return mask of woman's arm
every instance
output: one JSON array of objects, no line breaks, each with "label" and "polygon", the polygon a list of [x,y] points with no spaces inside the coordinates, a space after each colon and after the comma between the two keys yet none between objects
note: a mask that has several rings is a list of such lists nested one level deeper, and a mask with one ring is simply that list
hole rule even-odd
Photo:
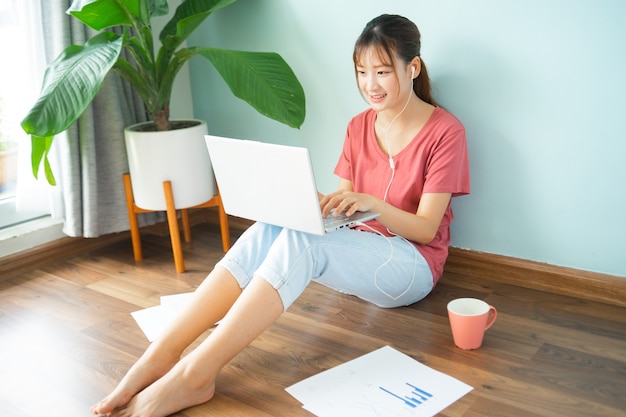
[{"label": "woman's arm", "polygon": [[451,198],[451,193],[426,193],[422,196],[416,213],[410,213],[395,207],[384,201],[370,195],[353,192],[352,182],[341,178],[338,190],[322,198],[320,203],[323,216],[327,216],[334,207],[338,213],[344,212],[347,216],[359,211],[373,211],[381,213],[377,220],[391,232],[420,244],[427,244],[434,239]]},{"label": "woman's arm", "polygon": [[404,211],[380,200],[380,205],[372,210],[382,213],[377,219],[393,233],[401,236],[420,244],[428,244],[434,239],[437,233],[442,219],[449,204],[451,197],[451,193],[426,193],[422,195],[416,214],[414,214]]}]

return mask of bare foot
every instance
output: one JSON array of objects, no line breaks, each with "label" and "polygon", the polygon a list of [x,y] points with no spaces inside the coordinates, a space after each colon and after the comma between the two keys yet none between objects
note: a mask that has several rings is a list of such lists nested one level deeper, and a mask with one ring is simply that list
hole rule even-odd
[{"label": "bare foot", "polygon": [[109,395],[91,407],[91,413],[98,415],[109,415],[117,409],[125,406],[137,393],[163,376],[176,364],[179,358],[173,358],[169,360],[159,357],[154,352],[153,344],[151,345],[142,356],[131,368],[118,385]]},{"label": "bare foot", "polygon": [[133,397],[126,406],[112,413],[110,417],[165,417],[187,408],[207,402],[213,398],[215,391],[214,380],[206,377],[198,378],[193,371],[188,372],[179,364],[164,376]]}]

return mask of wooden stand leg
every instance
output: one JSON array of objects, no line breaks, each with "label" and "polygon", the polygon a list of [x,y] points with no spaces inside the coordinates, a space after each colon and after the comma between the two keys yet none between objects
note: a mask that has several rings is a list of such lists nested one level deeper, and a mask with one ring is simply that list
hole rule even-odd
[{"label": "wooden stand leg", "polygon": [[177,273],[182,273],[185,271],[183,255],[177,216],[171,183],[170,181],[164,181],[163,183],[166,205],[166,210],[174,259],[175,263],[175,268]]},{"label": "wooden stand leg", "polygon": [[[163,181],[163,188],[165,197],[167,218],[175,265],[176,272],[182,274],[185,270],[180,233],[173,193],[171,181]],[[155,210],[142,209],[135,204],[130,175],[124,173],[123,178],[129,218],[130,228],[134,257],[135,261],[141,261],[143,257],[139,227],[138,224],[137,213],[145,213],[154,211]],[[218,211],[221,233],[223,250],[226,252],[230,249],[230,234],[228,222],[228,217],[224,210],[218,188],[215,196],[206,202],[190,208],[196,209],[201,208],[218,207]],[[186,242],[191,242],[191,231],[188,208],[180,209],[184,238]]]},{"label": "wooden stand leg", "polygon": [[230,235],[228,221],[228,217],[221,202],[221,197],[218,189],[217,199],[218,197],[218,211],[219,219],[221,234],[222,239],[223,251],[226,252],[230,249]]},{"label": "wooden stand leg", "polygon": [[133,248],[134,260],[140,262],[143,258],[140,235],[137,216],[135,208],[134,199],[131,182],[129,174],[124,174],[123,179],[130,225],[131,239]]},{"label": "wooden stand leg", "polygon": [[181,217],[183,229],[183,234],[185,243],[190,243],[192,239],[191,234],[191,230],[189,216],[188,209],[181,209]]}]

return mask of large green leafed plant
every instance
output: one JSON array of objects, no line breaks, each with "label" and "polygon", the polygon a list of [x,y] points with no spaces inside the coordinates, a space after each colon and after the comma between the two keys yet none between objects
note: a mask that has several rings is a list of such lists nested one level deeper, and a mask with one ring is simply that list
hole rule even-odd
[{"label": "large green leafed plant", "polygon": [[[37,177],[42,162],[48,183],[54,184],[55,180],[47,158],[55,135],[69,128],[81,115],[100,89],[105,76],[112,70],[127,80],[141,97],[157,131],[170,130],[169,105],[174,80],[181,67],[192,57],[198,55],[210,61],[235,95],[248,103],[263,115],[295,128],[301,127],[305,117],[305,99],[303,89],[294,73],[279,54],[268,52],[246,52],[194,46],[180,47],[190,34],[213,12],[232,4],[236,0],[183,0],[159,35],[161,46],[155,55],[151,18],[169,13],[167,0],[75,0],[67,12],[89,27],[100,32],[82,46],[69,46],[50,64],[45,73],[40,97],[22,122],[22,127],[31,137],[33,174]],[[123,31],[120,36],[106,29],[122,26]],[[132,58],[129,62],[121,53],[125,49]]]}]

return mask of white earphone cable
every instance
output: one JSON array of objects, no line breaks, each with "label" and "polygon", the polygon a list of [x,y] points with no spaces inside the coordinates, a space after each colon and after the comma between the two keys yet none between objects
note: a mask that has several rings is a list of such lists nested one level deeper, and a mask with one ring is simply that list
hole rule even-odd
[{"label": "white earphone cable", "polygon": [[[385,192],[385,201],[387,194],[395,175],[395,163],[393,159],[393,155],[389,138],[389,133],[393,125],[401,114],[405,111],[408,105],[413,94],[413,89],[411,88],[410,92],[406,101],[402,109],[392,120],[385,130],[384,137],[384,141],[387,148],[386,150],[389,158],[389,162],[392,173],[391,179],[389,183]],[[412,67],[411,81],[412,80],[415,72],[415,67]]]},{"label": "white earphone cable", "polygon": [[[385,266],[390,263],[393,258],[394,248],[390,238],[367,224],[360,222],[356,225],[363,226],[385,238],[390,246],[390,254],[387,260],[377,268],[374,274],[374,284],[379,291],[390,298],[395,301],[403,296],[409,291],[415,280],[417,265],[417,250],[412,243],[405,238],[392,232],[387,228],[389,234],[399,237],[412,247],[414,251],[414,267],[412,277],[406,289],[399,296],[393,296],[381,288],[378,283],[378,272]],[[387,151],[389,158],[389,162],[392,173],[384,194],[383,199],[386,202],[390,188],[395,176],[395,163],[393,159],[389,138],[389,133],[393,125],[398,118],[407,108],[414,90],[411,89],[407,100],[402,109],[392,120],[385,131],[384,140],[387,147]],[[413,79],[415,67],[412,67],[411,79]]]},{"label": "white earphone cable", "polygon": [[391,262],[393,258],[394,250],[393,244],[390,238],[386,236],[377,230],[368,225],[364,223],[359,222],[357,225],[366,227],[373,232],[378,234],[386,239],[389,244],[390,248],[390,254],[386,261],[381,264],[374,272],[374,283],[377,289],[382,293],[388,297],[395,301],[405,295],[411,288],[415,280],[417,265],[417,250],[412,243],[405,238],[401,236],[392,233],[393,235],[398,237],[410,245],[414,252],[414,266],[412,275],[411,280],[404,291],[400,294],[396,296],[391,295],[379,286],[378,281],[378,272],[384,267]]}]

